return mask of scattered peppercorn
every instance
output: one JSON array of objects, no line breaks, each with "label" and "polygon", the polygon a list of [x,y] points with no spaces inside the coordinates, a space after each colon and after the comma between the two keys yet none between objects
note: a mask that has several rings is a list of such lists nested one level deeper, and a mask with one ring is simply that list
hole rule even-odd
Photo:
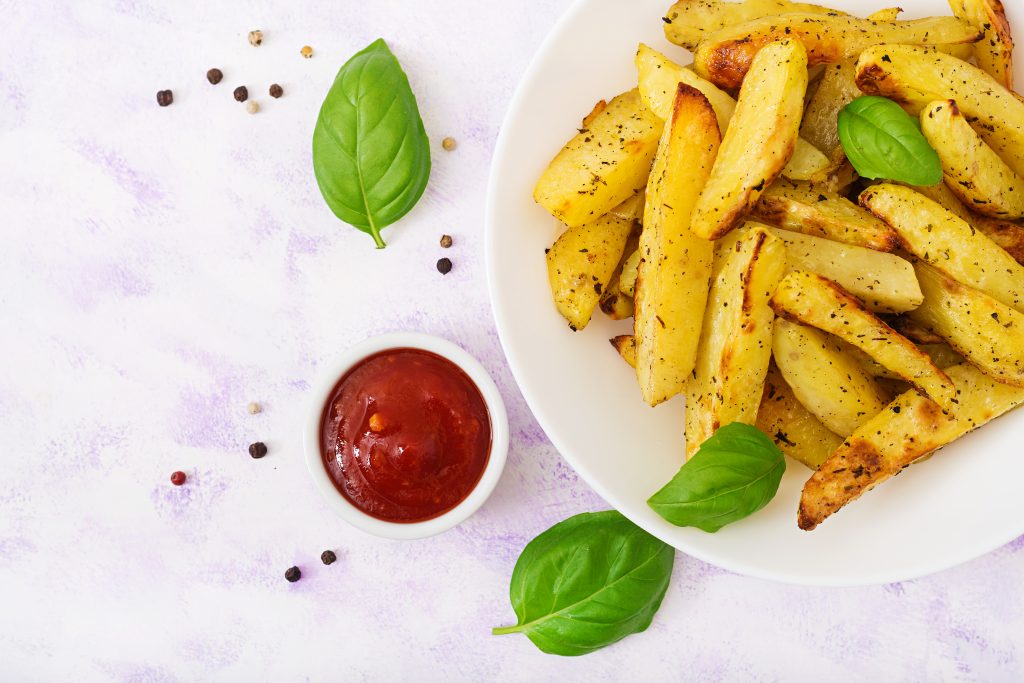
[{"label": "scattered peppercorn", "polygon": [[439,272],[444,275],[448,273],[452,270],[452,263],[450,259],[446,258],[442,258],[437,261],[436,267]]},{"label": "scattered peppercorn", "polygon": [[208,71],[206,75],[209,82],[214,85],[220,83],[223,78],[223,74],[221,70],[217,68],[213,68]]},{"label": "scattered peppercorn", "polygon": [[238,87],[234,89],[233,94],[235,100],[239,102],[245,102],[248,98],[248,92],[247,87],[243,85]]},{"label": "scattered peppercorn", "polygon": [[267,454],[268,450],[267,446],[262,442],[255,442],[249,446],[249,454],[254,459],[258,459],[263,458]]},{"label": "scattered peppercorn", "polygon": [[260,105],[255,101],[249,101],[246,105],[246,109],[248,113],[253,114],[257,114],[260,110]]},{"label": "scattered peppercorn", "polygon": [[300,53],[304,58],[308,59],[313,56],[313,48],[308,45],[301,47]]},{"label": "scattered peppercorn", "polygon": [[252,46],[257,47],[261,45],[263,38],[263,34],[261,30],[254,30],[249,32],[248,37],[249,42]]},{"label": "scattered peppercorn", "polygon": [[293,566],[286,570],[285,575],[286,580],[292,583],[297,582],[301,577],[301,570],[297,566]]},{"label": "scattered peppercorn", "polygon": [[321,555],[321,560],[324,565],[328,565],[333,564],[337,560],[337,556],[333,551],[329,550],[325,550]]},{"label": "scattered peppercorn", "polygon": [[176,471],[172,473],[170,479],[171,483],[176,486],[180,486],[184,484],[187,478],[187,476],[184,472],[180,471]]},{"label": "scattered peppercorn", "polygon": [[455,139],[451,137],[445,137],[442,141],[442,148],[446,151],[452,151],[456,148],[457,144]]},{"label": "scattered peppercorn", "polygon": [[262,405],[257,402],[250,402],[247,407],[248,412],[254,415],[260,413],[262,409]]},{"label": "scattered peppercorn", "polygon": [[283,88],[279,84],[273,83],[269,88],[269,94],[274,98],[280,98],[283,94]]},{"label": "scattered peppercorn", "polygon": [[169,90],[164,90],[158,91],[157,96],[157,101],[159,106],[164,107],[170,105],[173,101],[173,95],[172,91],[168,89]]},{"label": "scattered peppercorn", "polygon": [[446,234],[441,236],[440,242],[440,246],[447,249],[451,247],[453,243],[452,237]]}]

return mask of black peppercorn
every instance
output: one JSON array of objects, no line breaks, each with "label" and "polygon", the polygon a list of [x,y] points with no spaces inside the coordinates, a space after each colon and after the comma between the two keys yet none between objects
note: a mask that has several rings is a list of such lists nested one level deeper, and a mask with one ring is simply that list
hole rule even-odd
[{"label": "black peppercorn", "polygon": [[293,566],[286,570],[285,575],[286,580],[293,583],[298,581],[301,577],[301,570],[297,566]]},{"label": "black peppercorn", "polygon": [[441,237],[440,242],[440,246],[443,248],[448,248],[452,246],[453,242],[452,237],[446,234]]},{"label": "black peppercorn", "polygon": [[157,96],[157,101],[160,107],[165,107],[169,105],[173,102],[173,95],[172,91],[168,89],[169,90],[164,90],[158,91]]},{"label": "black peppercorn", "polygon": [[437,261],[436,267],[438,271],[443,275],[449,273],[452,269],[452,263],[450,259],[446,258],[442,258]]},{"label": "black peppercorn", "polygon": [[210,83],[215,85],[219,83],[223,79],[223,74],[221,70],[217,68],[212,68],[206,74],[207,78]]},{"label": "black peppercorn", "polygon": [[334,552],[330,550],[325,550],[321,555],[321,559],[324,565],[329,565],[333,563],[337,560],[337,556]]},{"label": "black peppercorn", "polygon": [[248,98],[248,91],[246,86],[240,86],[235,88],[233,92],[234,99],[239,102],[245,102]]},{"label": "black peppercorn", "polygon": [[254,459],[259,459],[265,456],[268,451],[267,446],[262,442],[255,442],[249,446],[249,454]]},{"label": "black peppercorn", "polygon": [[269,94],[274,98],[280,98],[283,94],[283,89],[280,85],[275,83],[269,87]]}]

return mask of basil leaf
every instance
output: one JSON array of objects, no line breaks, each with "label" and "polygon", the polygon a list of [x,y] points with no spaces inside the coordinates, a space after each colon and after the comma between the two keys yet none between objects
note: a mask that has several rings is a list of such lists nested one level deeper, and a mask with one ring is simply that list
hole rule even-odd
[{"label": "basil leaf", "polygon": [[838,117],[838,133],[845,153],[859,175],[866,178],[896,180],[919,186],[934,185],[942,181],[942,168],[938,155],[921,132],[919,121],[909,115],[894,101],[879,96],[860,96],[840,110]]},{"label": "basil leaf", "polygon": [[431,168],[429,142],[407,76],[383,39],[378,39],[353,57],[340,69],[322,105],[313,135],[313,167],[318,185],[327,204],[339,219],[372,236],[378,248],[386,246],[379,231],[400,219],[414,207],[425,189]]},{"label": "basil leaf", "polygon": [[517,625],[492,629],[494,634],[524,633],[542,652],[568,656],[587,654],[647,628],[660,605],[668,587],[674,561],[674,550],[632,523],[615,510],[577,515],[555,525],[532,540],[522,552],[511,576],[510,598],[518,620]]},{"label": "basil leaf", "polygon": [[710,533],[716,532],[726,525],[744,518],[763,508],[776,495],[785,467],[785,457],[770,438],[758,429],[742,423],[732,423],[721,428],[701,445],[697,452],[666,485],[648,500],[650,507],[666,520],[678,526],[693,526]]}]

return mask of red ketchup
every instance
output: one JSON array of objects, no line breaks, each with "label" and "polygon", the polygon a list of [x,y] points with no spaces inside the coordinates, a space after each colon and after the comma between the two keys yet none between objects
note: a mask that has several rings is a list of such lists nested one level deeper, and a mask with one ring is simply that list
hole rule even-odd
[{"label": "red ketchup", "polygon": [[341,378],[331,393],[321,417],[321,454],[327,472],[340,493],[360,510],[374,517],[391,522],[416,522],[438,517],[464,500],[479,482],[488,460],[491,446],[491,425],[486,403],[474,382],[453,362],[427,351],[407,347],[380,352],[359,362]]}]

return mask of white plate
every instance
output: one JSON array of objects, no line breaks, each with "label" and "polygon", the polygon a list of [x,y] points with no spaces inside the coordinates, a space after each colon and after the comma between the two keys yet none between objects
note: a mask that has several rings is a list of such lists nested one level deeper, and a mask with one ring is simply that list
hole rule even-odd
[{"label": "white plate", "polygon": [[[551,304],[543,252],[556,235],[557,222],[530,199],[535,180],[595,102],[635,86],[634,51],[641,40],[681,61],[689,55],[663,38],[661,18],[670,0],[579,0],[559,21],[527,71],[512,102],[498,141],[490,181],[486,221],[489,288],[500,337],[515,377],[537,419],[561,454],[604,499],[640,526],[688,554],[727,569],[757,577],[802,584],[847,585],[882,583],[912,578],[951,567],[999,547],[1024,533],[1024,497],[1020,493],[1024,464],[1018,436],[1024,426],[1024,410],[996,421],[869,493],[808,534],[796,527],[796,505],[809,470],[791,460],[777,496],[764,510],[715,534],[671,526],[650,510],[644,501],[670,478],[681,465],[684,407],[680,397],[653,410],[642,404],[634,377],[606,340],[630,330],[630,324],[611,322],[598,312],[584,332],[572,333]],[[862,15],[893,4],[891,0],[833,0],[834,7]],[[944,0],[918,0],[906,4],[908,17],[950,13]],[[1024,36],[1024,4],[1004,2],[1017,35]],[[1024,63],[1018,50],[1017,71],[1024,74]]]}]

